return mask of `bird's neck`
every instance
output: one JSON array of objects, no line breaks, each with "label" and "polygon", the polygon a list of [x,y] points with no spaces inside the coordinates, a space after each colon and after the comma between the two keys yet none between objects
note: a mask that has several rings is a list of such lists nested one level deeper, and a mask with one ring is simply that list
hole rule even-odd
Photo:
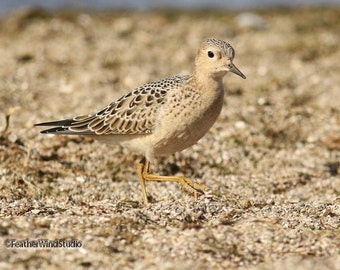
[{"label": "bird's neck", "polygon": [[217,91],[218,92],[222,91],[222,93],[224,88],[223,85],[223,76],[216,76],[218,77],[210,76],[204,76],[200,75],[198,76],[197,72],[194,72],[192,76],[193,79],[195,80],[198,87],[198,89],[202,89],[204,92],[204,89],[213,89]]}]

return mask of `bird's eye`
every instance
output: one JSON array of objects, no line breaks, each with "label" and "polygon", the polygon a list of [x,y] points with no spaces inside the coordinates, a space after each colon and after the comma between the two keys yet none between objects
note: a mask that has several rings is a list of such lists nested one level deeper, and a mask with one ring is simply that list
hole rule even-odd
[{"label": "bird's eye", "polygon": [[209,58],[213,58],[215,56],[213,52],[212,51],[208,51],[207,54]]}]

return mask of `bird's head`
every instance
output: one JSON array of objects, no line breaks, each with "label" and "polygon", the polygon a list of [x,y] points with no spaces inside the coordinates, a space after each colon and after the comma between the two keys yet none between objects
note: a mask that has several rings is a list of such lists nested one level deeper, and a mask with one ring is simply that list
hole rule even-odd
[{"label": "bird's head", "polygon": [[197,53],[196,60],[196,72],[202,73],[209,76],[213,77],[215,79],[222,79],[227,72],[231,72],[238,75],[244,79],[247,77],[233,64],[233,60],[235,55],[235,51],[230,44],[224,41],[216,39],[206,39],[202,44],[199,49]]}]

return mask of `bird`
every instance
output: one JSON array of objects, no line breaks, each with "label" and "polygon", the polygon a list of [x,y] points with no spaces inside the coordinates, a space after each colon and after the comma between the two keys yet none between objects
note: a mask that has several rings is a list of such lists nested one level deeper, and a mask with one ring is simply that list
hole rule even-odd
[{"label": "bird", "polygon": [[157,175],[150,173],[150,163],[154,162],[157,157],[168,156],[192,146],[207,133],[218,117],[222,109],[224,97],[223,77],[230,72],[246,80],[246,76],[232,63],[236,52],[228,42],[214,38],[208,38],[202,42],[196,54],[194,72],[190,75],[177,75],[145,84],[132,90],[95,113],[56,121],[38,123],[34,126],[49,126],[49,128],[39,132],[46,134],[69,135],[84,135],[112,145],[120,145],[143,157],[137,165],[137,173],[142,191],[142,197],[145,204],[149,202],[146,190],[146,181],[166,181],[178,183],[183,190],[196,197],[202,195],[207,191],[206,187],[186,177]]}]

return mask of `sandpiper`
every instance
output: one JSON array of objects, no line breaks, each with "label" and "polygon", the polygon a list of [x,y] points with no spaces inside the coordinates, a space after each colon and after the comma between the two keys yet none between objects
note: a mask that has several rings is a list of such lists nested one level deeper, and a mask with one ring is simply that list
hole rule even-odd
[{"label": "sandpiper", "polygon": [[36,124],[36,126],[54,126],[40,132],[46,134],[79,135],[89,136],[109,144],[118,144],[144,156],[137,166],[137,171],[140,181],[144,203],[148,203],[145,181],[170,181],[179,183],[184,190],[196,196],[204,194],[205,187],[187,178],[178,176],[162,176],[151,174],[149,170],[149,165],[156,157],[169,155],[187,148],[194,144],[207,133],[218,117],[222,108],[224,96],[223,77],[229,72],[234,73],[245,79],[245,75],[233,64],[235,52],[231,45],[224,41],[216,39],[207,39],[201,45],[197,53],[195,63],[195,69],[192,75],[177,75],[141,86],[124,95],[95,114],[74,117],[74,118]]}]

